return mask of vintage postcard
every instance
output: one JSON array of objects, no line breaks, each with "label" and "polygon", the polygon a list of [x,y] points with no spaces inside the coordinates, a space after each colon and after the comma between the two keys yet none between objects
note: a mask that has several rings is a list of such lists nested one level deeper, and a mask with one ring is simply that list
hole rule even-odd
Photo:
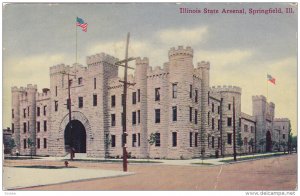
[{"label": "vintage postcard", "polygon": [[269,195],[273,194],[294,195],[297,190],[297,107],[298,3],[219,3],[9,3],[3,4],[3,113],[3,189],[10,195],[22,190],[59,191],[98,191],[111,190],[156,191],[160,190],[177,191],[245,191],[247,195]]}]

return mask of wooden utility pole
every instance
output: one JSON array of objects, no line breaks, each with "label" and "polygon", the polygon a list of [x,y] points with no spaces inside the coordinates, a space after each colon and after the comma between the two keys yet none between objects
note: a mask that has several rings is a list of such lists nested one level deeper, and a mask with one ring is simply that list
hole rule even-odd
[{"label": "wooden utility pole", "polygon": [[[126,139],[128,134],[127,133],[127,129],[126,125],[127,125],[126,121],[127,115],[126,116],[127,108],[127,86],[130,85],[135,85],[133,84],[128,82],[127,79],[127,74],[128,68],[130,69],[134,69],[128,66],[128,64],[129,61],[135,60],[135,58],[128,58],[128,50],[130,34],[129,32],[127,35],[126,49],[125,52],[125,59],[121,61],[116,62],[116,65],[124,67],[124,81],[119,81],[123,83],[123,98],[124,102],[123,103],[123,117],[122,115],[123,125],[122,143],[123,145],[123,171],[126,172],[127,172],[127,139]],[[122,63],[125,63],[125,65],[122,65]]]},{"label": "wooden utility pole", "polygon": [[235,120],[235,97],[233,97],[233,149],[234,161],[236,161],[236,130],[235,123],[236,125]]},{"label": "wooden utility pole", "polygon": [[220,128],[220,138],[221,156],[224,157],[223,146],[223,132],[222,127],[223,129],[222,125],[223,119],[222,109],[223,111],[222,107],[223,109],[223,98],[221,98],[220,105],[220,126],[219,124]]}]

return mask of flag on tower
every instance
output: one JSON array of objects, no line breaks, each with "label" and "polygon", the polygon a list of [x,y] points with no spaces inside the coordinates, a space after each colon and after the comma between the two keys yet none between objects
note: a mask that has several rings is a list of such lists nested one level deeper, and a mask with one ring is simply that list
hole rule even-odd
[{"label": "flag on tower", "polygon": [[267,80],[275,85],[275,81],[276,79],[270,75],[268,73],[267,76]]},{"label": "flag on tower", "polygon": [[82,28],[82,31],[87,32],[87,28],[88,24],[84,22],[85,21],[81,18],[77,17],[76,21],[76,25]]}]

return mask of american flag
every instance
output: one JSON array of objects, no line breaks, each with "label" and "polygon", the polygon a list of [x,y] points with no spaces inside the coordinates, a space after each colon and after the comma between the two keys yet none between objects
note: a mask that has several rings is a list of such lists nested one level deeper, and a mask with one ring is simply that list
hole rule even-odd
[{"label": "american flag", "polygon": [[82,31],[87,32],[87,28],[88,24],[84,22],[85,21],[81,18],[77,17],[76,21],[76,25],[82,28]]},{"label": "american flag", "polygon": [[275,84],[275,80],[277,80],[275,78],[268,74],[267,73],[267,77],[268,81],[274,84]]}]

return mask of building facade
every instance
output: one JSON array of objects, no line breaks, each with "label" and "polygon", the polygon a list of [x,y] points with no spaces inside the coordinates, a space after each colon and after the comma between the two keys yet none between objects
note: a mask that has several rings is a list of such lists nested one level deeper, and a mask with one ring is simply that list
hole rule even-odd
[{"label": "building facade", "polygon": [[[136,58],[135,75],[129,75],[128,79],[131,84],[127,92],[127,102],[124,104],[123,86],[118,75],[118,59],[103,53],[87,57],[87,66],[76,64],[70,66],[62,64],[50,67],[50,89],[43,89],[43,93],[37,93],[37,86],[29,85],[25,88],[12,87],[12,125],[14,132],[13,137],[16,141],[17,148],[21,154],[28,154],[33,151],[37,155],[65,156],[72,146],[77,153],[85,153],[91,157],[122,157],[122,128],[123,104],[127,105],[127,138],[126,142],[127,150],[131,157],[140,158],[161,158],[182,159],[214,155],[217,151],[221,154],[233,154],[233,126],[236,131],[236,140],[241,153],[248,153],[256,150],[265,151],[273,150],[272,141],[278,140],[281,136],[274,137],[278,134],[288,134],[289,126],[289,119],[281,120],[274,119],[275,104],[267,103],[264,96],[253,96],[253,115],[244,114],[241,110],[241,97],[242,89],[234,86],[224,86],[210,87],[210,63],[203,61],[193,65],[193,48],[180,46],[176,48],[171,48],[168,53],[169,61],[161,67],[151,68],[148,58]],[[151,146],[148,141],[151,135],[155,135],[155,143]],[[28,139],[34,142],[34,147],[28,148]],[[68,108],[71,103],[71,114]],[[259,144],[259,140],[267,142]]]}]

